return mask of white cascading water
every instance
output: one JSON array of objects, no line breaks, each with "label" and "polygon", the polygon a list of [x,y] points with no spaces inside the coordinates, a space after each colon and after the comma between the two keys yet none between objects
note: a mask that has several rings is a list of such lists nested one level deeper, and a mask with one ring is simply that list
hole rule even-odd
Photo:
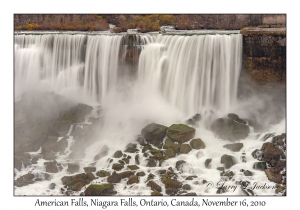
[{"label": "white cascading water", "polygon": [[[148,120],[147,124],[153,122],[169,126],[176,123],[184,123],[190,117],[197,113],[203,114],[207,110],[213,110],[217,117],[222,117],[230,111],[235,111],[236,104],[242,104],[237,99],[238,82],[241,69],[242,47],[242,38],[241,34],[216,35],[200,34],[191,36],[148,34],[139,35],[142,50],[140,54],[136,75],[124,75],[124,68],[131,68],[124,61],[124,35],[45,33],[45,34],[15,34],[15,101],[19,100],[22,93],[28,91],[52,91],[78,101],[95,107],[91,115],[97,118],[96,107],[102,106],[101,117],[104,122],[92,144],[85,149],[85,157],[81,160],[77,160],[80,165],[80,173],[84,172],[83,168],[94,162],[97,171],[102,169],[113,172],[107,161],[111,157],[116,164],[118,159],[112,158],[115,151],[120,150],[124,151],[126,145],[135,141],[145,124],[144,119]],[[237,163],[229,169],[235,173],[235,180],[227,180],[226,185],[237,186],[236,182],[240,180],[246,180],[253,184],[258,181],[275,187],[275,183],[269,181],[264,171],[253,170],[253,164],[258,161],[250,155],[255,149],[259,149],[264,142],[271,142],[272,138],[263,141],[265,134],[250,133],[248,137],[242,141],[244,146],[240,152],[229,151],[222,146],[233,142],[218,139],[205,125],[202,119],[196,129],[195,138],[200,138],[206,143],[206,148],[202,150],[193,150],[188,154],[180,154],[163,162],[161,167],[146,167],[147,161],[140,150],[139,154],[140,160],[139,169],[147,174],[138,183],[128,187],[126,178],[114,185],[117,195],[151,195],[151,189],[145,184],[149,173],[156,174],[155,181],[165,189],[156,171],[163,169],[174,168],[176,161],[184,159],[187,163],[182,173],[178,173],[178,180],[187,183],[192,187],[191,192],[195,192],[199,195],[216,195],[216,187],[208,189],[201,183],[206,180],[216,184],[221,180],[220,172],[215,168],[223,166],[220,162],[220,157],[224,154],[233,155],[236,159]],[[61,178],[68,175],[67,169],[67,163],[74,161],[69,159],[70,147],[76,140],[71,135],[68,139],[69,145],[64,154],[59,154],[56,159],[65,168],[57,173],[53,173],[51,181],[45,180],[21,187],[16,187],[14,195],[63,195],[60,190],[63,186]],[[33,164],[15,173],[17,178],[29,172],[38,175],[45,171],[44,159],[40,158],[37,164]],[[105,144],[109,149],[107,156],[95,163],[94,158],[101,150]],[[285,131],[285,119],[280,124],[272,128],[278,135]],[[274,195],[274,188],[255,191],[256,195]],[[237,190],[230,190],[222,195],[244,195],[239,186]],[[247,177],[242,173],[240,169],[254,171],[253,176]],[[204,167],[206,159],[211,159],[211,169]],[[186,176],[197,175],[196,179],[189,181],[185,180]],[[99,178],[92,183],[107,182],[106,178]],[[49,191],[48,187],[50,183],[55,183],[57,187]],[[130,160],[129,166],[136,164],[134,156]],[[247,105],[252,108],[254,103],[250,100]],[[241,160],[242,155],[246,157],[247,163]],[[41,150],[30,154],[32,155],[40,154]],[[75,125],[71,125],[69,135]],[[76,195],[85,190],[81,189]]]},{"label": "white cascading water", "polygon": [[141,83],[147,82],[154,85],[152,87],[161,89],[164,96],[170,103],[189,115],[200,112],[204,108],[222,111],[223,114],[229,111],[232,104],[236,102],[238,79],[240,74],[241,64],[242,35],[238,34],[230,35],[213,35],[173,36],[159,35],[149,44],[145,46],[145,49],[141,52],[139,64],[139,79]]}]

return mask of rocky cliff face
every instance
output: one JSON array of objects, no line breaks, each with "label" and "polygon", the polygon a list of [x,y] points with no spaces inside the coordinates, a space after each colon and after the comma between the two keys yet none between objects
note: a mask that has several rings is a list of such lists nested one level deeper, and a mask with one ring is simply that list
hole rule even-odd
[{"label": "rocky cliff face", "polygon": [[254,81],[260,84],[274,83],[285,83],[286,79],[286,28],[248,28],[240,30],[243,35],[243,68],[250,78]]}]

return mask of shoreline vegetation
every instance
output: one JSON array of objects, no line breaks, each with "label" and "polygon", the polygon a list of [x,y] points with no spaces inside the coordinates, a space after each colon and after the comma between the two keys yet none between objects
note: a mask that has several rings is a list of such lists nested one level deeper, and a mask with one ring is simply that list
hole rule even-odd
[{"label": "shoreline vegetation", "polygon": [[235,14],[194,14],[190,15],[184,14],[120,14],[116,15],[110,14],[14,14],[14,30],[50,30],[73,31],[105,31],[109,30],[114,33],[125,32],[129,29],[138,29],[138,31],[144,33],[154,31],[159,31],[161,26],[174,26],[175,29],[180,30],[218,29],[219,30],[239,30],[244,27],[253,26],[263,26],[268,28],[285,26],[286,16],[285,14],[276,15],[272,14]]}]

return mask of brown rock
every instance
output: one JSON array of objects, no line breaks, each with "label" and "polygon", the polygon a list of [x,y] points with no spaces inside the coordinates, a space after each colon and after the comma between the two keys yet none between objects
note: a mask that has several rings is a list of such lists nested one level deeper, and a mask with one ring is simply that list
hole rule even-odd
[{"label": "brown rock", "polygon": [[120,182],[122,178],[120,174],[118,174],[114,171],[112,175],[107,178],[107,181],[110,183],[119,183]]},{"label": "brown rock", "polygon": [[118,192],[114,191],[114,188],[112,184],[104,184],[100,185],[92,184],[84,191],[85,196],[111,196],[116,194]]},{"label": "brown rock", "polygon": [[275,173],[273,168],[268,168],[270,169],[266,169],[265,172],[269,180],[273,182],[278,183],[280,184],[282,180],[282,175],[279,173]]},{"label": "brown rock", "polygon": [[283,154],[283,152],[280,148],[269,142],[267,142],[262,145],[262,150],[264,151],[264,155],[263,156],[265,161],[270,162],[273,158],[276,161],[278,161]]},{"label": "brown rock", "polygon": [[139,181],[138,176],[132,175],[128,178],[127,184],[129,185],[134,183],[138,183]]},{"label": "brown rock", "polygon": [[54,161],[52,162],[45,162],[44,164],[46,167],[46,172],[53,173],[57,173],[58,171],[58,169],[56,163],[58,162]]},{"label": "brown rock", "polygon": [[92,167],[91,166],[87,167],[84,167],[84,169],[85,173],[94,172],[96,171],[96,167]]},{"label": "brown rock", "polygon": [[127,178],[135,174],[134,173],[133,171],[125,171],[118,174],[121,176],[122,180],[123,178]]},{"label": "brown rock", "polygon": [[204,142],[199,138],[191,140],[190,144],[193,149],[204,149],[206,146]]},{"label": "brown rock", "polygon": [[232,144],[227,144],[223,146],[225,148],[230,150],[234,152],[236,152],[240,151],[243,146],[243,143],[236,143]]},{"label": "brown rock", "polygon": [[162,191],[161,187],[153,181],[150,180],[147,184],[147,187],[148,185],[151,189],[151,190],[155,191],[160,192]]}]

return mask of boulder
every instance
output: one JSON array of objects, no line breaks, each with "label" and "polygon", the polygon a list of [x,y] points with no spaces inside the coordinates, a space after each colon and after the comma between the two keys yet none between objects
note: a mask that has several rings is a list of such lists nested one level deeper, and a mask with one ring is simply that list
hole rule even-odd
[{"label": "boulder", "polygon": [[232,144],[227,144],[223,146],[225,148],[230,150],[234,152],[236,152],[240,151],[243,146],[243,143],[236,143]]},{"label": "boulder", "polygon": [[159,192],[155,191],[153,192],[151,192],[151,196],[162,196],[164,195]]},{"label": "boulder", "polygon": [[119,163],[114,163],[112,167],[112,169],[116,170],[117,171],[118,171],[124,168],[124,165]]},{"label": "boulder", "polygon": [[188,184],[186,184],[182,186],[182,189],[187,190],[191,190],[191,186]]},{"label": "boulder", "polygon": [[180,160],[176,162],[176,166],[175,166],[178,171],[182,171],[182,167],[187,163],[183,160]]},{"label": "boulder", "polygon": [[147,187],[148,185],[151,189],[151,190],[155,191],[160,192],[162,191],[161,187],[153,181],[151,180],[147,183]]},{"label": "boulder", "polygon": [[61,178],[62,183],[71,189],[71,190],[76,191],[80,191],[82,187],[83,187],[88,184],[93,180],[95,179],[95,178],[92,173],[82,173],[72,176],[65,176]]},{"label": "boulder", "polygon": [[156,160],[153,158],[149,158],[148,160],[147,167],[156,167]]},{"label": "boulder", "polygon": [[220,118],[218,119],[212,123],[211,130],[221,139],[232,141],[240,140],[245,139],[248,135],[250,131],[250,130],[249,126],[235,121],[235,120],[228,118]]},{"label": "boulder", "polygon": [[157,142],[162,141],[166,134],[167,127],[163,125],[152,123],[143,128],[141,132],[142,135],[146,141],[151,143],[153,144]]},{"label": "boulder", "polygon": [[157,153],[155,153],[153,157],[154,159],[159,160],[163,159],[163,155],[159,152]]},{"label": "boulder", "polygon": [[128,178],[133,175],[134,175],[134,172],[132,171],[126,171],[119,173],[119,174],[123,180],[123,178]]},{"label": "boulder", "polygon": [[195,129],[187,125],[181,124],[173,124],[168,128],[166,133],[168,137],[172,140],[177,142],[182,143],[189,141],[190,139],[194,137],[195,133]]},{"label": "boulder", "polygon": [[78,163],[68,163],[68,165],[67,172],[71,173],[75,173],[79,171],[80,167]]},{"label": "boulder", "polygon": [[129,143],[126,147],[125,153],[126,152],[130,153],[134,153],[138,151],[140,150],[136,149],[137,145],[135,144]]},{"label": "boulder", "polygon": [[55,189],[56,185],[55,183],[51,183],[49,186],[49,189]]},{"label": "boulder", "polygon": [[121,150],[119,150],[115,152],[113,156],[115,158],[121,158],[123,154]]},{"label": "boulder", "polygon": [[108,177],[107,180],[109,183],[119,183],[121,181],[122,177],[122,176],[114,171],[111,176]]},{"label": "boulder", "polygon": [[162,181],[165,186],[166,192],[166,194],[171,195],[176,195],[176,194],[182,186],[182,183],[174,179],[165,178],[167,179],[163,179]]},{"label": "boulder", "polygon": [[51,173],[57,173],[58,172],[57,163],[58,162],[55,161],[51,162],[45,162],[44,164],[46,167],[46,172]]},{"label": "boulder", "polygon": [[173,148],[168,148],[165,153],[165,154],[168,158],[172,158],[176,156],[176,154]]},{"label": "boulder", "polygon": [[247,170],[245,172],[244,170],[244,175],[247,176],[252,176],[253,174],[251,171]]},{"label": "boulder", "polygon": [[136,175],[137,176],[145,176],[146,175],[142,170],[141,172],[137,172]]},{"label": "boulder", "polygon": [[128,165],[127,167],[131,170],[136,170],[140,168],[136,165]]},{"label": "boulder", "polygon": [[114,189],[113,184],[104,184],[100,185],[92,184],[84,191],[85,196],[111,196],[116,194],[118,192],[114,191]]},{"label": "boulder", "polygon": [[265,172],[269,180],[276,183],[280,184],[282,181],[282,177],[281,173],[276,173],[276,171],[272,168],[268,168],[270,169],[266,169]]},{"label": "boulder", "polygon": [[188,154],[192,149],[190,145],[188,144],[182,144],[180,148],[180,154]]},{"label": "boulder", "polygon": [[282,150],[277,146],[272,143],[268,142],[267,142],[263,144],[261,150],[264,151],[263,157],[265,161],[269,162],[273,161],[271,160],[277,161],[284,155],[283,150]]},{"label": "boulder", "polygon": [[100,177],[103,177],[110,176],[110,172],[108,172],[104,170],[101,170],[97,172],[96,175]]},{"label": "boulder", "polygon": [[138,176],[132,175],[128,178],[127,184],[129,185],[132,184],[140,182],[139,181],[139,180]]},{"label": "boulder", "polygon": [[166,139],[164,145],[164,147],[162,148],[166,149],[170,148],[173,144],[174,146],[174,142],[170,139]]},{"label": "boulder", "polygon": [[266,162],[255,162],[253,166],[253,170],[254,169],[262,171],[265,171],[267,168]]},{"label": "boulder", "polygon": [[204,164],[205,164],[206,169],[207,168],[210,168],[209,165],[211,163],[212,159],[206,159]]},{"label": "boulder", "polygon": [[236,164],[236,162],[233,156],[232,156],[225,154],[221,157],[221,164],[222,162],[227,170],[229,168]]},{"label": "boulder", "polygon": [[193,149],[198,149],[196,150],[200,149],[204,149],[206,146],[204,142],[199,138],[191,140],[190,144]]}]

